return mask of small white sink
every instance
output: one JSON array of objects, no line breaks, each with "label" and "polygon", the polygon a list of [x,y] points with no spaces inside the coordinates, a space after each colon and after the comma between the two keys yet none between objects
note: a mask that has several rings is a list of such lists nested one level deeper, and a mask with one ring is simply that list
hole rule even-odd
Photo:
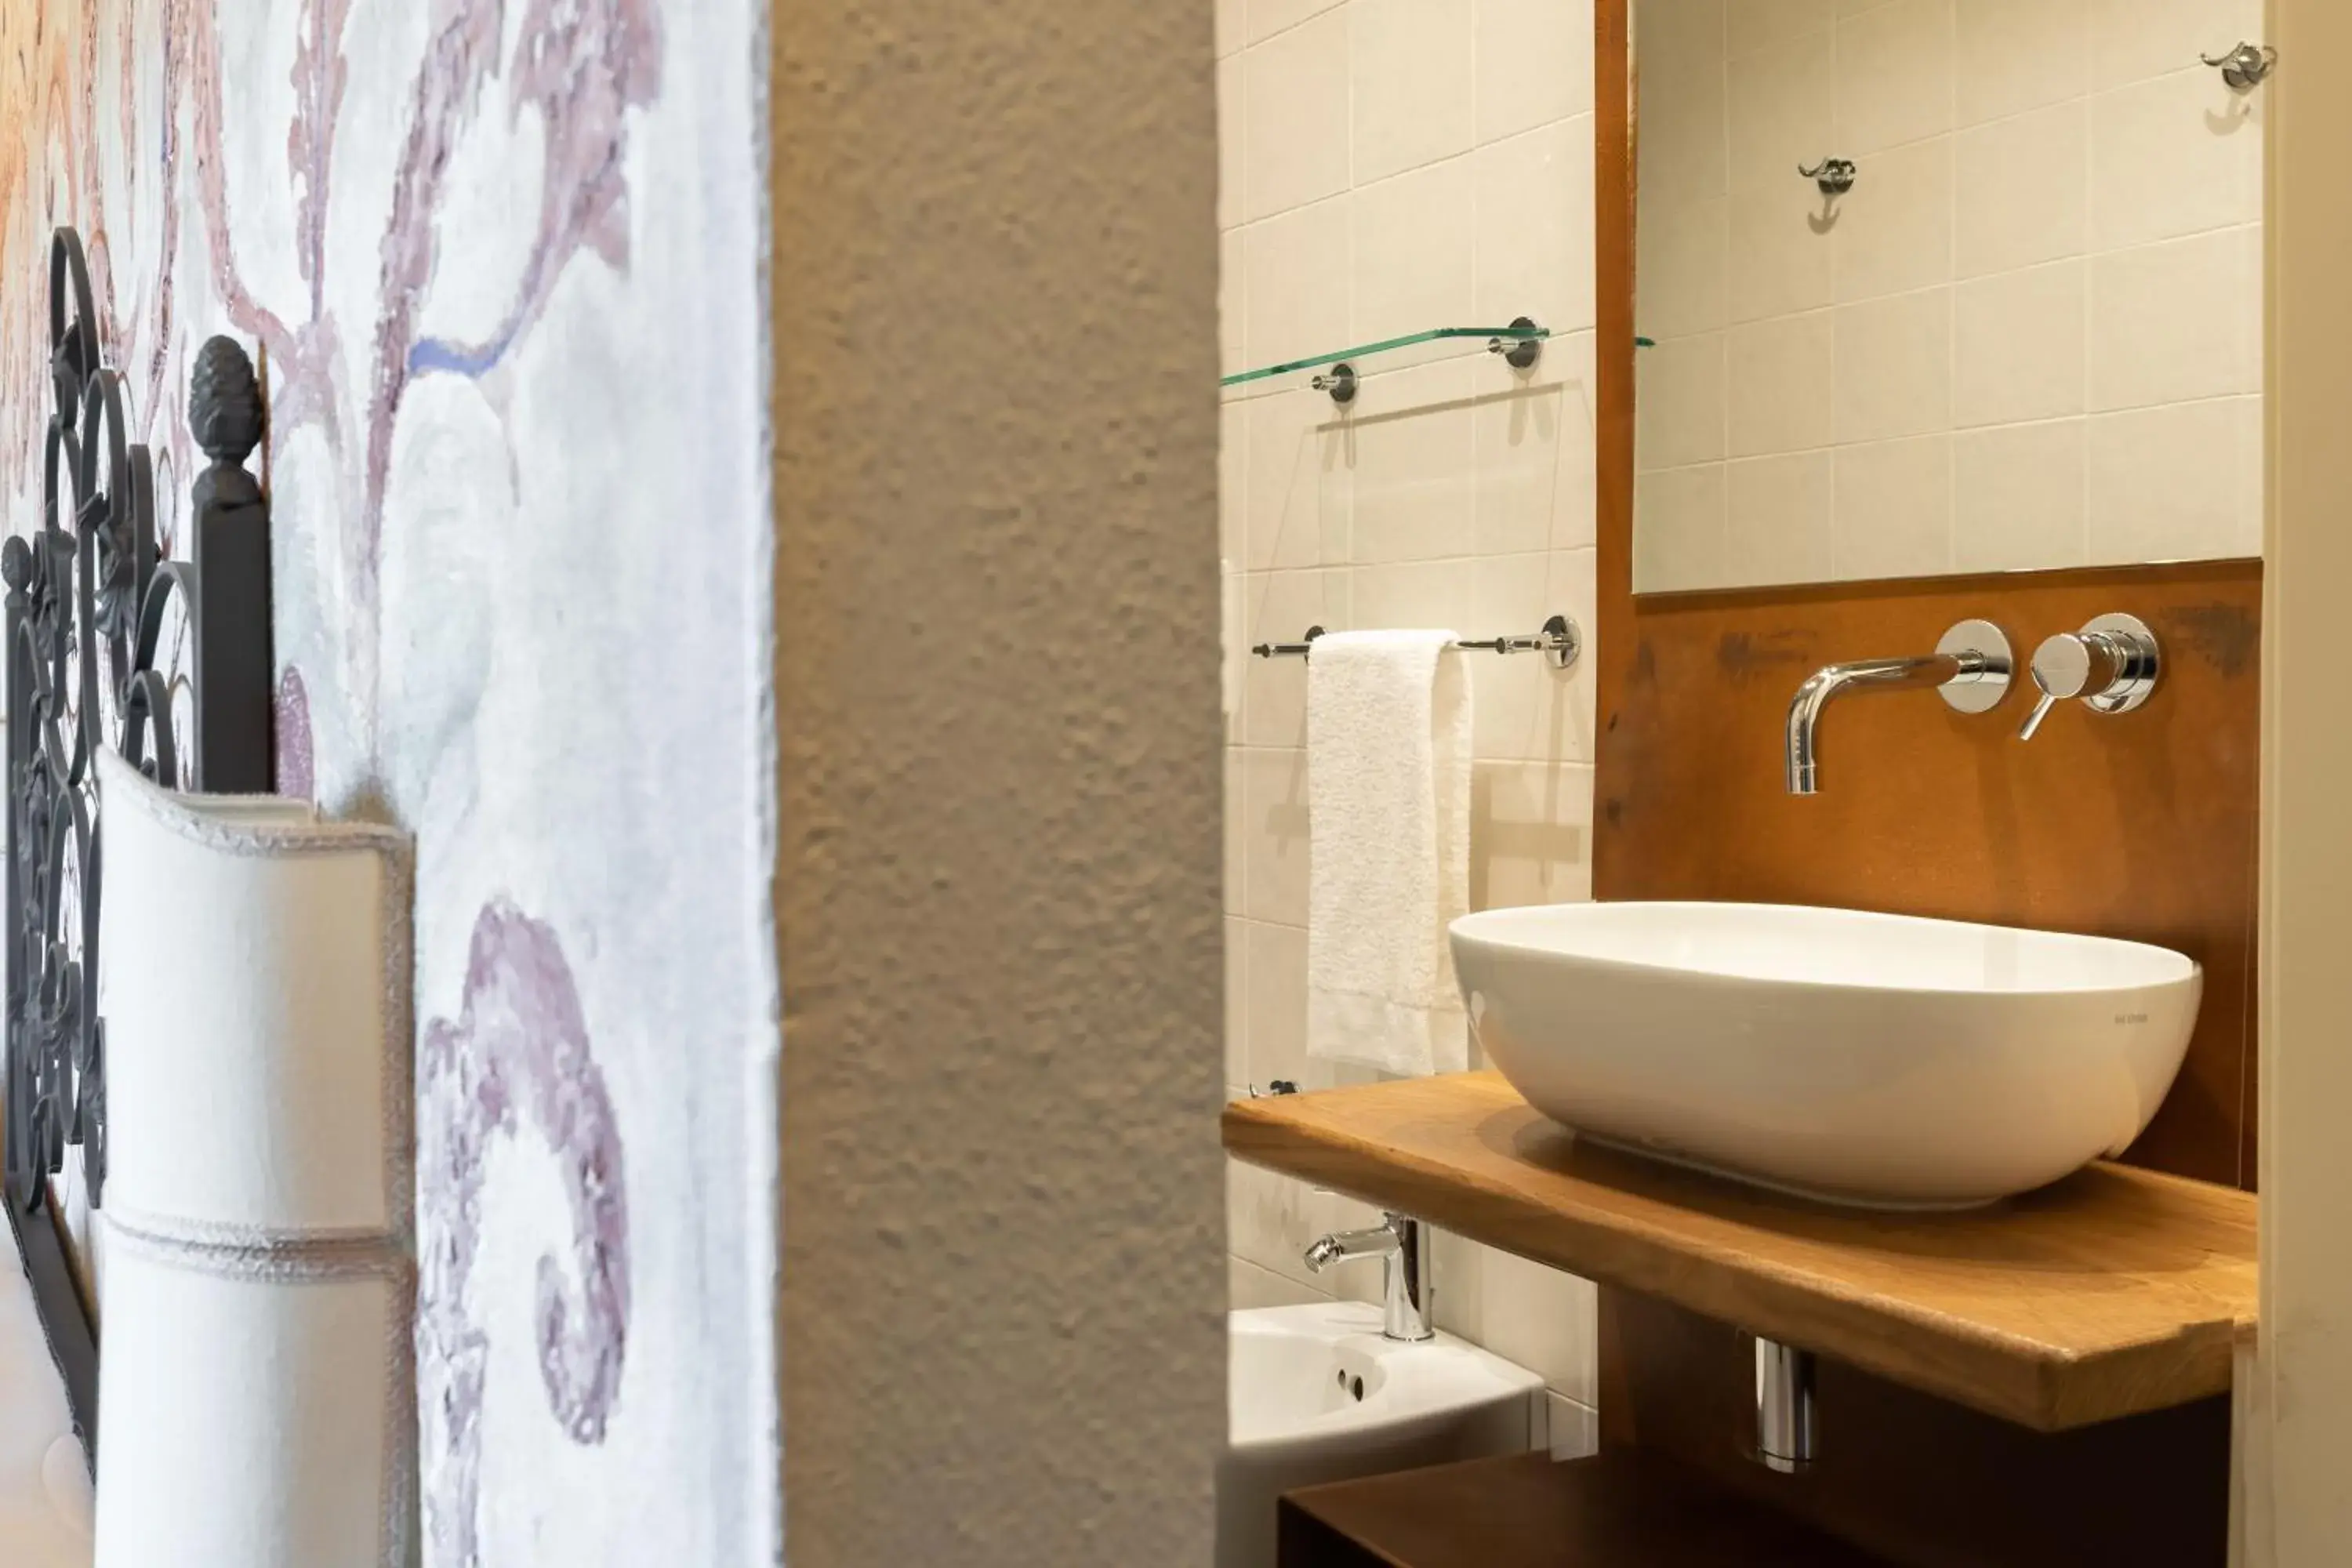
[{"label": "small white sink", "polygon": [[1486,1057],[1539,1110],[1591,1139],[1828,1202],[1887,1208],[1969,1207],[2048,1184],[2097,1157],[2120,1153],[2148,1123],[2171,1086],[2194,1025],[2202,985],[2199,965],[2168,949],[2114,940],[1829,909],[1705,903],[1613,903],[1496,910],[1460,918],[1450,927],[1458,977]]},{"label": "small white sink", "polygon": [[1528,1449],[1541,1406],[1543,1382],[1537,1374],[1444,1333],[1414,1344],[1382,1338],[1381,1309],[1353,1301],[1234,1311],[1229,1315],[1229,1441],[1217,1475],[1219,1568],[1274,1568],[1276,1499],[1296,1488]]}]

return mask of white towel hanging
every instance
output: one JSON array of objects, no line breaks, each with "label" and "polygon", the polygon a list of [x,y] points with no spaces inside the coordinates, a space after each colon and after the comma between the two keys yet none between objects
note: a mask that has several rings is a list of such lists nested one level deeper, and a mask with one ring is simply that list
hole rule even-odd
[{"label": "white towel hanging", "polygon": [[1310,828],[1307,1054],[1315,1059],[1360,1064],[1401,1076],[1461,1070],[1467,1067],[1466,1025],[1446,936],[1450,921],[1467,912],[1473,702],[1467,673],[1452,630],[1332,633],[1315,641],[1307,685]]}]

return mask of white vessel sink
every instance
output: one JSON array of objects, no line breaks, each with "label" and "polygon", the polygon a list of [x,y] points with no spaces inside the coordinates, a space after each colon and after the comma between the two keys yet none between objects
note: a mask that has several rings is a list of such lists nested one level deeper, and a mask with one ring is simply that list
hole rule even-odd
[{"label": "white vessel sink", "polygon": [[2181,1063],[2199,1006],[2202,972],[2184,955],[2122,941],[1818,908],[1701,903],[1614,903],[1487,910],[1455,921],[1450,929],[1459,980],[1485,1055],[1535,1107],[1584,1137],[1828,1202],[1890,1208],[1967,1207],[2040,1186],[2129,1144],[2153,1118]]},{"label": "white vessel sink", "polygon": [[1274,1568],[1276,1499],[1296,1488],[1465,1459],[1521,1452],[1530,1447],[1545,1385],[1537,1374],[1444,1333],[1426,1342],[1405,1343],[1383,1339],[1380,1308],[1350,1301],[1235,1311],[1229,1315],[1229,1442],[1217,1471],[1219,1568]]}]

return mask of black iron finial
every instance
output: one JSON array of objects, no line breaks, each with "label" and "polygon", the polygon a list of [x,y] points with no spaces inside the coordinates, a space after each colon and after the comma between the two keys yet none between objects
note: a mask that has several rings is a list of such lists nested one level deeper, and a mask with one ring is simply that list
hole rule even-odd
[{"label": "black iron finial", "polygon": [[253,363],[241,344],[227,336],[210,337],[198,351],[190,383],[190,420],[199,447],[215,462],[239,467],[262,438],[264,416],[262,399]]}]

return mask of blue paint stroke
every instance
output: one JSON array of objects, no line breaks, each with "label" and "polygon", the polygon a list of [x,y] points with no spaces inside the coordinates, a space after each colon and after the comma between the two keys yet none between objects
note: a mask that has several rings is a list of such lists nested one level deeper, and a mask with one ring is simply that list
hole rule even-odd
[{"label": "blue paint stroke", "polygon": [[454,374],[476,379],[496,367],[513,342],[514,332],[510,330],[480,345],[469,346],[437,338],[422,339],[411,346],[406,362],[410,375],[420,375],[437,372]]}]

